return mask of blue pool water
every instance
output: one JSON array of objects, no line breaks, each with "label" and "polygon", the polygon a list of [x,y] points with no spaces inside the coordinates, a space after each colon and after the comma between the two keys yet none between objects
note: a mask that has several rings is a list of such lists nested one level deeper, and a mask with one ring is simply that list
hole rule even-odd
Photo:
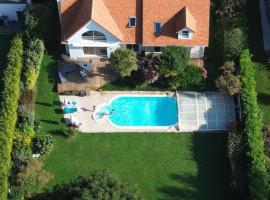
[{"label": "blue pool water", "polygon": [[125,96],[114,99],[109,106],[109,113],[110,111],[109,118],[112,123],[118,126],[166,126],[175,125],[178,119],[177,110],[177,102],[174,98],[166,97],[157,97],[151,96],[147,97],[143,96],[142,97],[138,96]]}]

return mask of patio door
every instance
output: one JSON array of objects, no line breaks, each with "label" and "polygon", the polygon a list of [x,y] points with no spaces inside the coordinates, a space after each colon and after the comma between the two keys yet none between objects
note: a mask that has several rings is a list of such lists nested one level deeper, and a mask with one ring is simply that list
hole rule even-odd
[{"label": "patio door", "polygon": [[105,47],[85,47],[83,48],[84,54],[84,55],[91,56],[98,56],[107,57],[107,48]]}]

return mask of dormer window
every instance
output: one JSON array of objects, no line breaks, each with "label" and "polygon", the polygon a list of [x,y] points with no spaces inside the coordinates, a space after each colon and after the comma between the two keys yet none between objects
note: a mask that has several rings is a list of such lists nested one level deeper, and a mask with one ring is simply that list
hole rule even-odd
[{"label": "dormer window", "polygon": [[192,39],[193,35],[193,32],[190,30],[186,28],[182,30],[181,30],[177,33],[178,35],[178,39]]},{"label": "dormer window", "polygon": [[191,37],[189,35],[189,31],[182,31],[181,35],[183,36],[181,37],[187,38]]},{"label": "dormer window", "polygon": [[162,29],[162,26],[160,22],[155,22],[154,25],[154,30],[155,34],[160,34]]},{"label": "dormer window", "polygon": [[136,27],[136,18],[137,17],[133,16],[131,18],[130,16],[129,23],[129,27],[134,28],[132,27]]}]

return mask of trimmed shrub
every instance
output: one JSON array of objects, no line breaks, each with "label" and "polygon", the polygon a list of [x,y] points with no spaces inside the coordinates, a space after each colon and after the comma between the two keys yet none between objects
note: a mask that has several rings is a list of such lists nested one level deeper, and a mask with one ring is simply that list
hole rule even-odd
[{"label": "trimmed shrub", "polygon": [[20,104],[18,107],[18,123],[21,124],[28,124],[32,126],[34,125],[35,116],[34,115],[34,107],[33,105],[25,104]]},{"label": "trimmed shrub", "polygon": [[234,75],[235,73],[234,62],[225,62],[223,66],[220,68],[221,74],[215,82],[217,88],[222,92],[228,94],[232,96],[240,92],[241,90],[242,84],[240,79],[238,76]]},{"label": "trimmed shrub", "polygon": [[77,134],[78,132],[76,128],[74,127],[69,127],[64,131],[64,135],[68,138],[71,139],[69,138],[74,138]]},{"label": "trimmed shrub", "polygon": [[184,67],[183,71],[179,72],[176,76],[172,76],[167,78],[167,82],[170,88],[174,90],[179,89],[192,89],[194,88],[199,89],[202,84],[203,77],[202,72],[200,68],[193,64],[188,64]]},{"label": "trimmed shrub", "polygon": [[197,89],[202,85],[203,79],[203,73],[201,69],[197,66],[193,64],[187,64],[184,69],[184,72],[182,77],[181,78],[181,88],[184,89],[192,88]]},{"label": "trimmed shrub", "polygon": [[35,133],[33,125],[26,123],[19,123],[18,128],[20,132],[20,134],[22,134],[26,136],[32,137],[36,134]]},{"label": "trimmed shrub", "polygon": [[180,72],[184,70],[184,67],[188,64],[190,57],[190,51],[189,49],[185,47],[170,46],[165,48],[164,48],[158,60],[158,67],[160,74],[167,78],[169,77],[173,77],[177,76]]},{"label": "trimmed shrub", "polygon": [[46,155],[52,150],[53,144],[53,140],[51,135],[48,135],[44,136],[39,136],[33,139],[33,153],[37,154]]},{"label": "trimmed shrub", "polygon": [[36,97],[35,99],[35,94],[34,90],[23,90],[21,93],[19,101],[20,104],[25,105],[34,105],[35,103]]},{"label": "trimmed shrub", "polygon": [[171,76],[167,78],[167,82],[169,87],[173,90],[176,90],[180,88],[181,86],[181,81],[182,83],[181,76],[179,75],[177,76]]},{"label": "trimmed shrub", "polygon": [[44,55],[45,48],[43,43],[41,40],[37,39],[29,41],[25,48],[24,57],[24,81],[25,87],[27,90],[31,90],[34,89],[39,73],[40,67],[41,62]]},{"label": "trimmed shrub", "polygon": [[0,161],[1,165],[0,170],[0,200],[7,200],[8,188],[8,178],[10,173],[11,161],[11,156],[12,146],[15,128],[17,117],[17,111],[19,95],[20,78],[22,67],[23,44],[22,37],[16,36],[11,43],[10,51],[7,56],[7,66],[4,72],[3,81],[3,89],[1,94],[2,98],[0,109]]},{"label": "trimmed shrub", "polygon": [[246,48],[247,48],[247,37],[246,32],[239,28],[235,28],[228,31],[225,31],[224,36],[224,48],[225,58],[229,60],[234,60],[238,58],[243,50]]},{"label": "trimmed shrub", "polygon": [[112,64],[116,69],[116,70],[121,76],[122,77],[130,76],[132,71],[137,69],[137,60],[136,53],[132,50],[123,48],[119,48],[111,54],[111,56],[110,60]]},{"label": "trimmed shrub", "polygon": [[15,134],[13,141],[12,152],[13,164],[14,166],[14,160],[20,157],[29,158],[30,158],[32,153],[31,148],[31,144],[32,140],[31,137],[25,134],[21,134],[20,132],[16,131]]},{"label": "trimmed shrub", "polygon": [[265,143],[264,147],[265,145],[265,151],[267,156],[270,158],[270,126],[268,125],[264,125],[262,130],[264,138]]},{"label": "trimmed shrub", "polygon": [[254,76],[254,66],[252,62],[251,57],[249,50],[245,50],[241,55],[240,64],[240,73],[243,85],[242,90],[241,97],[243,108],[244,129],[244,133],[246,138],[247,144],[247,150],[248,162],[249,170],[248,168],[249,188],[251,199],[264,200],[268,198],[267,189],[267,178],[266,161],[266,157],[264,153],[264,142],[261,130],[262,130],[262,119],[261,112],[258,105],[257,101],[256,84]]},{"label": "trimmed shrub", "polygon": [[34,89],[36,81],[38,77],[38,76],[36,72],[36,71],[32,65],[30,68],[29,66],[28,70],[27,68],[24,74],[25,82],[25,88],[29,90],[30,90]]}]

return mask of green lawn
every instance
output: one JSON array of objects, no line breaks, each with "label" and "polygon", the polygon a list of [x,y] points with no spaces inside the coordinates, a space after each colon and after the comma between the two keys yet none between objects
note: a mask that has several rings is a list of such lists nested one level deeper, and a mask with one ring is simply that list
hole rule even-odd
[{"label": "green lawn", "polygon": [[268,67],[265,65],[258,63],[256,63],[256,71],[255,76],[257,85],[258,101],[260,105],[263,112],[264,118],[264,122],[268,124],[270,124],[270,67]]},{"label": "green lawn", "polygon": [[54,134],[62,133],[61,132],[65,126],[63,119],[62,111],[61,106],[58,95],[55,91],[56,91],[56,84],[55,77],[57,69],[57,62],[50,56],[45,56],[43,60],[41,68],[40,75],[37,82],[37,87],[36,110],[36,117],[40,122],[44,132],[50,132]]},{"label": "green lawn", "polygon": [[73,179],[79,175],[87,175],[91,172],[98,169],[107,169],[112,172],[114,176],[118,178],[122,181],[137,186],[145,200],[149,200],[164,199],[164,200],[175,199],[206,199],[204,200],[228,199],[228,177],[226,157],[225,134],[165,134],[163,133],[149,134],[127,133],[125,134],[83,134],[71,141],[67,141],[58,137],[54,150],[45,163],[47,170],[55,174],[54,180],[50,183],[49,187],[62,182],[67,182]]},{"label": "green lawn", "polygon": [[264,122],[270,125],[270,67],[267,63],[264,52],[263,45],[263,39],[261,25],[260,16],[259,1],[255,1],[249,0],[248,3],[248,14],[249,36],[249,46],[253,55],[254,55],[253,59],[255,62],[255,76],[256,80],[258,97],[258,101],[261,107],[264,117]]},{"label": "green lawn", "polygon": [[145,133],[105,134],[101,133],[97,134],[79,134],[74,140],[67,140],[62,136],[62,132],[65,127],[57,93],[55,91],[55,81],[56,63],[52,57],[46,56],[42,64],[40,76],[38,80],[37,91],[36,116],[41,122],[42,129],[44,133],[48,132],[54,135],[55,145],[53,150],[45,161],[45,168],[54,174],[55,178],[50,182],[47,188],[51,188],[54,185],[70,181],[80,175],[87,175],[95,170],[108,169],[116,177],[122,181],[137,186],[144,199],[148,200],[165,199],[163,200],[178,199],[204,199],[209,200],[224,199],[228,199],[229,190],[228,169],[226,153],[226,134],[218,133],[210,134],[168,134],[157,133],[149,134]]}]

